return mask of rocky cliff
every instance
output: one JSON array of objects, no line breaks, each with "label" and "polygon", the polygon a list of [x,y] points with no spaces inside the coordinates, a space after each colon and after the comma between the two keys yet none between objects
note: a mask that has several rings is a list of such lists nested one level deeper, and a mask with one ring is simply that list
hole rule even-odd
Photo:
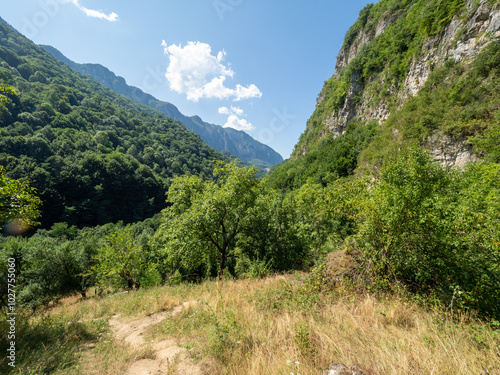
[{"label": "rocky cliff", "polygon": [[[404,105],[409,97],[415,96],[426,83],[431,73],[451,60],[466,67],[489,42],[500,38],[500,4],[496,0],[435,2],[422,0],[393,2],[383,0],[375,5],[369,5],[360,12],[360,17],[347,33],[345,41],[338,55],[334,76],[325,85],[317,100],[316,110],[309,121],[306,130],[296,148],[293,157],[307,154],[311,145],[325,138],[336,138],[345,132],[349,123],[359,121],[366,122],[375,120],[382,126],[389,117]],[[436,133],[428,137],[425,146],[430,149],[433,156],[447,166],[460,166],[475,159],[471,146],[467,144],[466,137],[450,137],[445,134]]]}]

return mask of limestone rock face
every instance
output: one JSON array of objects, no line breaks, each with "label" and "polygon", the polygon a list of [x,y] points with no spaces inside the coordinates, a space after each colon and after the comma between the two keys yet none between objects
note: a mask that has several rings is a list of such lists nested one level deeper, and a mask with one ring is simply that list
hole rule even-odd
[{"label": "limestone rock face", "polygon": [[[383,99],[374,100],[373,86],[384,87],[386,80],[382,73],[375,83],[372,78],[362,83],[361,72],[354,71],[344,103],[338,111],[326,115],[321,126],[320,138],[329,136],[335,138],[344,133],[350,120],[377,121],[381,124],[385,122],[394,108],[400,108],[407,97],[416,95],[425,83],[433,70],[443,65],[447,59],[453,59],[458,62],[470,62],[493,38],[500,38],[500,7],[488,5],[488,0],[467,0],[467,16],[454,17],[444,31],[438,34],[429,35],[421,50],[413,60],[403,84],[398,87],[389,86]],[[469,145],[463,140],[452,140],[447,137],[437,135],[429,139],[426,146],[430,149],[434,159],[449,167],[461,167],[470,162],[476,160]],[[341,69],[347,66],[358,54],[365,45],[385,32],[399,17],[394,14],[384,14],[376,27],[367,32],[362,29],[349,47],[343,46],[338,55],[333,78],[339,78]],[[325,87],[317,98],[317,108],[325,99]],[[302,155],[307,151],[304,145],[299,145]]]},{"label": "limestone rock face", "polygon": [[442,134],[435,134],[428,138],[426,143],[428,148],[430,149],[430,153],[433,159],[438,162],[444,167],[459,168],[463,168],[468,164],[479,160],[472,152],[472,147],[466,143],[465,139],[453,140],[449,136]]},{"label": "limestone rock face", "polygon": [[[487,9],[487,0],[482,0],[477,8],[465,21],[455,18],[451,22],[442,35],[429,38],[422,49],[423,53],[416,59],[413,62],[405,82],[404,88],[401,93],[401,99],[405,98],[409,95],[415,95],[425,82],[433,69],[439,66],[449,57],[458,62],[471,59],[479,53],[482,48],[491,40],[492,35],[500,38],[500,10]],[[474,3],[469,0],[467,6],[472,11]]]},{"label": "limestone rock face", "polygon": [[337,58],[335,70],[335,75],[337,75],[341,68],[346,66],[356,57],[358,53],[365,44],[370,42],[374,38],[382,34],[397,18],[393,15],[385,14],[377,25],[375,33],[368,33],[360,32],[356,39],[353,43],[347,50],[344,45],[341,49]]},{"label": "limestone rock face", "polygon": [[355,71],[351,79],[351,85],[347,94],[344,105],[337,114],[333,113],[325,119],[325,126],[330,132],[334,134],[334,138],[338,137],[345,129],[349,121],[355,117],[358,111],[357,98],[363,91],[364,87],[360,80],[361,72]]}]

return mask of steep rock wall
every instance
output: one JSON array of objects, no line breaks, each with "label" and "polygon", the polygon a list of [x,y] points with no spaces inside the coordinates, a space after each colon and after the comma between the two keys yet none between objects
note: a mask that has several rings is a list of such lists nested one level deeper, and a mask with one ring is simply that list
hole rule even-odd
[{"label": "steep rock wall", "polygon": [[[384,72],[364,80],[360,79],[362,72],[354,70],[350,80],[350,85],[342,105],[339,109],[328,114],[323,121],[319,138],[330,136],[335,138],[344,133],[349,122],[353,120],[378,120],[380,124],[385,122],[393,110],[401,107],[407,97],[415,95],[425,83],[433,70],[443,65],[446,60],[451,58],[458,62],[470,62],[493,38],[500,38],[500,10],[498,4],[494,6],[488,4],[488,0],[475,1],[468,0],[465,11],[460,17],[455,16],[442,32],[427,37],[420,52],[414,56],[403,84],[397,86],[385,85],[386,76]],[[392,14],[386,12],[381,18],[375,28],[369,31],[361,30],[355,39],[347,48],[344,44],[338,55],[333,79],[339,79],[340,72],[356,58],[363,47],[385,32],[400,17],[400,13]],[[426,146],[430,149],[433,156],[447,166],[460,166],[469,161],[475,160],[471,150],[464,140],[452,140],[445,137],[432,137]],[[373,86],[386,87],[387,92],[375,100]],[[318,96],[316,110],[327,98],[326,85]],[[299,142],[296,154],[306,154],[308,145]],[[308,124],[306,132],[310,131],[312,125]]]}]

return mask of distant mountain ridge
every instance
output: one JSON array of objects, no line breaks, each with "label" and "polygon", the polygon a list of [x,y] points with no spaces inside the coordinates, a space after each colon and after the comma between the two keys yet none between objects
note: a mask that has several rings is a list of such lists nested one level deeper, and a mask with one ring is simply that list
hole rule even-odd
[{"label": "distant mountain ridge", "polygon": [[100,83],[120,94],[156,109],[175,120],[182,122],[188,129],[198,134],[210,146],[222,152],[227,151],[240,159],[260,167],[272,166],[283,161],[282,156],[268,146],[257,141],[245,132],[205,122],[198,116],[189,117],[182,114],[177,107],[170,103],[161,101],[151,95],[144,92],[139,88],[128,85],[123,77],[117,76],[107,68],[99,64],[81,64],[73,62],[52,46],[41,45],[48,53],[78,72],[89,75]]},{"label": "distant mountain ridge", "polygon": [[0,16],[0,24],[3,24],[8,26],[15,30],[13,27],[2,18]]}]

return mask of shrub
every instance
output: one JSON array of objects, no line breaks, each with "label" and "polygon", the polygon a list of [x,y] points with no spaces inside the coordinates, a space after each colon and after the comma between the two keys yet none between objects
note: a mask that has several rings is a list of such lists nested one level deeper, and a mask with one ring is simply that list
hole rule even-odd
[{"label": "shrub", "polygon": [[352,246],[358,246],[364,253],[364,267],[381,288],[402,283],[410,290],[419,294],[433,293],[446,304],[480,311],[484,315],[499,317],[500,311],[500,236],[497,229],[500,225],[500,166],[493,164],[472,165],[464,171],[447,171],[431,161],[428,155],[420,147],[401,152],[398,157],[389,161],[382,170],[379,183],[370,192],[370,204],[366,206],[367,216]]}]

